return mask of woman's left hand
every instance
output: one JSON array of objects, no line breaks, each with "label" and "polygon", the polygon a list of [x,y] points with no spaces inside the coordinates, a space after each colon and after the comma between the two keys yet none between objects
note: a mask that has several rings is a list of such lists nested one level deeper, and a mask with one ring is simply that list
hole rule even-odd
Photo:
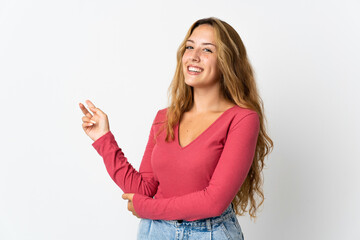
[{"label": "woman's left hand", "polygon": [[140,218],[137,214],[134,209],[133,203],[133,199],[134,193],[124,193],[122,196],[122,198],[126,200],[127,198],[128,200],[128,210],[132,212],[133,215],[139,218]]}]

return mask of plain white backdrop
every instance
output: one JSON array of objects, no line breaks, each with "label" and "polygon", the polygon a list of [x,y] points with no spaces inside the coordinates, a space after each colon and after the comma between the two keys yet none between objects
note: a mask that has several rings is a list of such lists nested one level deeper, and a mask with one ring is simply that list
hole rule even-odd
[{"label": "plain white backdrop", "polygon": [[139,220],[127,210],[127,201],[121,198],[122,192],[107,174],[102,159],[91,145],[93,141],[82,131],[82,112],[77,104],[88,99],[109,115],[110,128],[128,160],[135,168],[139,168],[153,118],[158,110],[167,106],[167,90],[175,70],[177,49],[191,24],[199,18],[215,16],[229,23],[238,31],[246,47],[264,103],[270,135],[274,142],[274,150],[266,162],[264,191],[265,201],[255,223],[247,215],[238,217],[246,240],[277,239],[291,240],[310,239],[360,239],[360,194],[358,185],[360,181],[360,129],[359,62],[360,22],[358,1],[278,1],[123,1],[77,0],[51,1],[0,0],[0,91],[1,111],[0,212],[0,239],[47,239],[135,239]]}]

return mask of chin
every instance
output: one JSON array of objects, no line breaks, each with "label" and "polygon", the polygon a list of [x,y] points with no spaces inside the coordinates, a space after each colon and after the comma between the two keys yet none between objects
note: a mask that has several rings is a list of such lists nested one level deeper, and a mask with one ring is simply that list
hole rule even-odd
[{"label": "chin", "polygon": [[189,81],[185,80],[185,84],[194,88],[203,87],[203,84],[200,83],[200,80],[199,82]]}]

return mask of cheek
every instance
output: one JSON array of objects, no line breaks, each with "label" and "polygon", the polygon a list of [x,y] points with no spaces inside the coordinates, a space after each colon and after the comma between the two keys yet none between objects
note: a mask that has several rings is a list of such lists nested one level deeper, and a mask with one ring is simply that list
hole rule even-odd
[{"label": "cheek", "polygon": [[218,71],[218,66],[217,59],[212,59],[211,61],[211,65],[214,70],[217,71]]},{"label": "cheek", "polygon": [[182,62],[185,63],[188,58],[188,55],[185,51],[182,57]]},{"label": "cheek", "polygon": [[182,59],[181,66],[184,70],[185,69],[186,61],[187,60],[183,57]]},{"label": "cheek", "polygon": [[217,61],[213,59],[208,58],[206,63],[207,65],[207,67],[208,65],[210,70],[211,68],[211,74],[215,76],[218,76],[219,74],[219,69],[217,63]]},{"label": "cheek", "polygon": [[187,60],[185,53],[182,58],[182,65],[184,66],[186,62],[186,58]]},{"label": "cheek", "polygon": [[216,59],[215,62],[213,58],[208,56],[204,56],[203,59],[203,60],[204,65],[208,66],[209,69],[210,67],[213,72],[217,67]]}]

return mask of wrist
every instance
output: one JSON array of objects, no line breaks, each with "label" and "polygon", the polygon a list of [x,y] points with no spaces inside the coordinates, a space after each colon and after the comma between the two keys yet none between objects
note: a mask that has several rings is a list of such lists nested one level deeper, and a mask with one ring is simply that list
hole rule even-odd
[{"label": "wrist", "polygon": [[94,138],[93,141],[95,142],[101,138],[102,138],[110,132],[111,131],[106,131],[102,133],[98,135],[96,135],[98,136]]}]

